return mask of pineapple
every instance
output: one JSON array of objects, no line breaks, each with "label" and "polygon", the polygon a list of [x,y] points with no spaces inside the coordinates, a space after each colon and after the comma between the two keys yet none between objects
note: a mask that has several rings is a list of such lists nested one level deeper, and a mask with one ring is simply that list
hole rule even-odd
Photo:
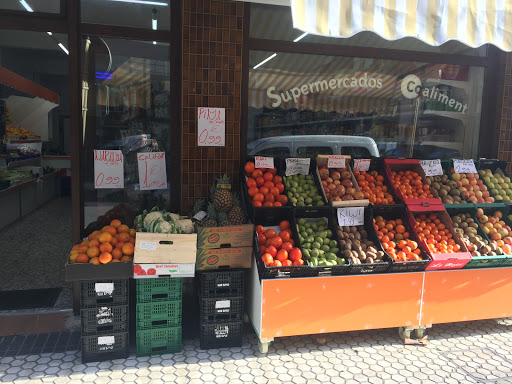
[{"label": "pineapple", "polygon": [[217,220],[216,222],[217,217],[217,213],[216,213],[214,205],[210,202],[208,205],[207,211],[208,215],[206,219],[201,222],[200,225],[202,227],[216,227],[217,225]]},{"label": "pineapple", "polygon": [[[214,192],[212,189],[213,194],[212,199],[216,210],[224,212],[229,212],[233,206],[233,200],[231,191],[226,189],[220,189],[216,188]],[[225,173],[222,177],[217,180],[217,184],[230,184],[230,180]]]},{"label": "pineapple", "polygon": [[233,225],[239,225],[244,224],[245,220],[245,215],[243,210],[242,210],[238,196],[234,193],[233,200],[233,207],[229,212],[229,220],[232,224]]},{"label": "pineapple", "polygon": [[194,204],[194,206],[191,212],[190,211],[190,216],[191,218],[195,216],[198,212],[203,211],[205,211],[207,208],[207,203],[205,199],[198,199]]},{"label": "pineapple", "polygon": [[229,219],[229,217],[227,213],[222,211],[218,213],[218,219],[220,226],[228,226],[232,225]]}]

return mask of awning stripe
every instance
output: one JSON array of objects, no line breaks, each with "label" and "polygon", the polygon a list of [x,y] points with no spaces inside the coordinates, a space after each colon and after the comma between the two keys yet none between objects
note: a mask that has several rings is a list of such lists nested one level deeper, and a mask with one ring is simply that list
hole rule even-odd
[{"label": "awning stripe", "polygon": [[512,0],[351,0],[292,0],[292,13],[295,28],[312,34],[336,37],[349,37],[361,31],[373,31],[385,39],[394,40],[408,36],[417,38],[433,46],[438,46],[449,40],[457,40],[471,47],[478,47],[487,43],[493,44],[506,51],[512,50],[512,25],[508,22],[511,16]]}]

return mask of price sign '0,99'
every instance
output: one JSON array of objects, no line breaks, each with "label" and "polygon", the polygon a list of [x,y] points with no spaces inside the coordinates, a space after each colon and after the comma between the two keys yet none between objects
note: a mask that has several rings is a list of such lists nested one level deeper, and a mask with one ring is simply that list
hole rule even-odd
[{"label": "price sign '0,99'", "polygon": [[200,107],[198,110],[198,146],[225,146],[225,108],[212,108]]},{"label": "price sign '0,99'", "polygon": [[424,171],[426,176],[436,176],[443,175],[443,171],[441,165],[441,161],[438,159],[434,160],[420,160],[420,163]]},{"label": "price sign '0,99'", "polygon": [[119,150],[94,150],[94,173],[95,189],[111,189],[124,188],[123,153]]}]

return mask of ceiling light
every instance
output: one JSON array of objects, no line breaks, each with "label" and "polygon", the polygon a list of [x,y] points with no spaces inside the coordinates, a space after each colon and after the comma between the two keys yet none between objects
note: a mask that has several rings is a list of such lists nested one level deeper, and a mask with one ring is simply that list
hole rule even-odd
[{"label": "ceiling light", "polygon": [[58,43],[58,46],[68,55],[69,55],[69,51],[68,50],[62,43]]},{"label": "ceiling light", "polygon": [[156,45],[158,43],[155,41],[153,41],[153,45]]},{"label": "ceiling light", "polygon": [[261,62],[252,68],[255,69],[272,59],[277,56],[277,53],[275,53],[269,57]]},{"label": "ceiling light", "polygon": [[28,11],[30,12],[34,12],[32,8],[30,6],[26,1],[27,0],[20,0],[21,5]]},{"label": "ceiling light", "polygon": [[293,41],[293,42],[297,42],[302,39],[308,35],[308,32],[306,32],[304,33]]},{"label": "ceiling light", "polygon": [[50,33],[48,30],[47,34],[51,36],[53,35],[51,31]]},{"label": "ceiling light", "polygon": [[122,2],[138,4],[147,5],[164,6],[168,6],[168,4],[163,2],[152,1],[140,0],[110,0],[113,1]]}]

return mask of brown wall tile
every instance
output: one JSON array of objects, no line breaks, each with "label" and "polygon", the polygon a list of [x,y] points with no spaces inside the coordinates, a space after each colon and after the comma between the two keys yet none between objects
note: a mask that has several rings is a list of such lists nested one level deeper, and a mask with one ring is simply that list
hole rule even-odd
[{"label": "brown wall tile", "polygon": [[498,135],[499,139],[498,150],[498,158],[507,161],[507,172],[511,174],[512,170],[512,103],[512,53],[506,53],[506,62],[502,64],[505,71],[504,85],[498,88],[499,96],[500,94],[497,110],[499,118],[498,123]]}]

